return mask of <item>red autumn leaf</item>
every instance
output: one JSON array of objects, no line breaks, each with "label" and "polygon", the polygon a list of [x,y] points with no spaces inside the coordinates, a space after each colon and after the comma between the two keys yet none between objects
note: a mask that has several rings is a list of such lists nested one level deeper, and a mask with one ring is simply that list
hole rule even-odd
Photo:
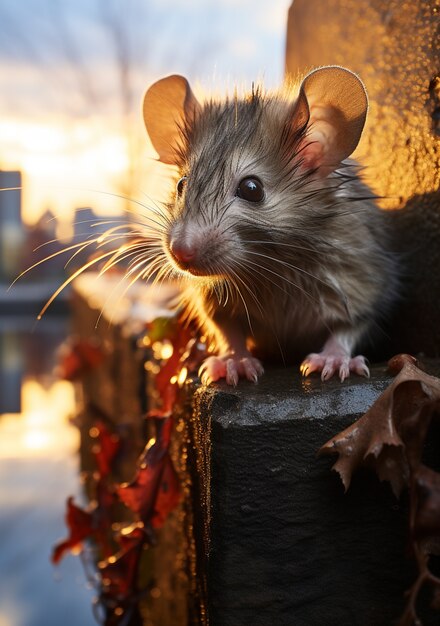
[{"label": "red autumn leaf", "polygon": [[150,409],[146,415],[147,419],[160,420],[165,420],[172,417],[172,412],[168,410],[160,409]]},{"label": "red autumn leaf", "polygon": [[67,500],[66,523],[70,533],[67,539],[59,543],[54,547],[52,555],[52,563],[57,564],[64,555],[66,551],[79,547],[85,539],[91,536],[95,533],[93,518],[92,514],[75,505],[71,496]]},{"label": "red autumn leaf", "polygon": [[79,355],[71,350],[65,354],[61,357],[58,369],[60,377],[66,380],[71,381],[75,380],[80,374],[82,367],[82,363]]},{"label": "red autumn leaf", "polygon": [[150,447],[146,448],[140,458],[136,476],[131,483],[120,485],[117,492],[121,501],[137,515],[145,525],[151,524],[157,527],[163,523],[170,511],[174,509],[180,499],[179,483],[169,455],[168,449],[172,423],[171,419],[167,419],[161,422],[157,422],[158,434],[156,442]]},{"label": "red autumn leaf", "polygon": [[[105,609],[104,623],[109,626],[141,624],[138,602],[146,589],[138,589],[138,570],[143,548],[147,542],[152,543],[153,528],[161,527],[180,499],[180,487],[178,478],[169,454],[169,447],[173,423],[171,418],[176,401],[183,367],[192,369],[200,363],[202,356],[201,344],[197,340],[193,331],[176,319],[155,320],[148,332],[150,341],[160,341],[166,339],[171,342],[173,349],[171,357],[162,363],[161,369],[153,381],[160,400],[159,407],[150,412],[149,417],[155,418],[157,434],[155,443],[141,454],[136,475],[131,483],[115,487],[109,478],[114,460],[120,448],[120,439],[107,427],[107,420],[96,407],[88,407],[94,410],[98,419],[91,432],[97,443],[92,448],[99,471],[93,474],[96,507],[90,512],[78,508],[69,500],[69,538],[57,546],[54,551],[54,561],[58,561],[67,549],[80,546],[85,539],[93,539],[99,553],[106,558],[98,564],[102,583],[99,601]],[[64,375],[72,380],[100,364],[104,357],[98,347],[87,342],[76,342],[64,359]],[[118,508],[114,506],[116,498],[134,513],[145,526],[117,537],[114,516]],[[115,554],[115,544],[120,546],[120,550]]]},{"label": "red autumn leaf", "polygon": [[164,414],[171,414],[173,408],[176,400],[177,390],[177,386],[176,382],[171,382],[173,378],[178,375],[182,366],[182,358],[185,352],[188,343],[191,338],[192,332],[188,327],[177,327],[173,336],[169,338],[173,347],[173,352],[171,356],[161,368],[155,378],[155,386],[158,392],[162,402],[161,408]]},{"label": "red autumn leaf", "polygon": [[85,372],[98,367],[103,361],[105,356],[100,346],[90,340],[78,339],[69,347],[61,357],[59,368],[60,376],[67,380],[75,380]]},{"label": "red autumn leaf", "polygon": [[97,440],[96,444],[92,447],[92,451],[95,457],[100,475],[103,479],[111,473],[113,461],[120,448],[120,440],[119,436],[111,432],[102,420],[98,420],[90,430],[91,436]]},{"label": "red autumn leaf", "polygon": [[160,485],[158,490],[154,509],[154,513],[151,520],[152,526],[159,529],[165,522],[169,514],[173,511],[180,501],[180,485],[178,477],[169,454],[164,457],[163,468]]},{"label": "red autumn leaf", "polygon": [[[151,518],[153,514],[155,502],[163,468],[162,459],[152,464],[143,463],[139,466],[134,480],[130,483],[122,484],[117,490],[119,497],[123,503],[135,513],[137,514],[139,518],[147,524],[151,522]],[[167,452],[163,450],[163,455]]]},{"label": "red autumn leaf", "polygon": [[395,364],[401,364],[401,369],[395,379],[363,416],[352,425],[326,443],[320,450],[320,454],[332,454],[337,453],[339,457],[333,468],[339,474],[346,490],[348,489],[353,472],[362,465],[373,467],[381,480],[389,481],[395,494],[399,494],[404,486],[408,483],[410,472],[420,461],[422,446],[432,415],[440,405],[440,379],[431,376],[416,367],[413,358],[402,355],[391,360]]},{"label": "red autumn leaf", "polygon": [[66,551],[81,547],[82,543],[87,539],[94,539],[101,553],[105,555],[110,555],[113,550],[108,534],[112,524],[112,517],[110,507],[115,503],[116,499],[114,492],[109,490],[101,481],[97,486],[97,495],[98,499],[95,506],[89,511],[83,509],[74,504],[72,496],[67,499],[67,507],[65,519],[69,534],[68,538],[60,542],[54,547],[51,560],[56,565],[64,555]]},{"label": "red autumn leaf", "polygon": [[118,500],[113,483],[110,482],[99,477],[99,479],[95,481],[94,488],[94,496],[97,506],[94,514],[100,521],[103,517],[103,522],[99,521],[101,526],[111,526],[111,517],[113,512],[113,508],[118,502]]},{"label": "red autumn leaf", "polygon": [[177,398],[178,386],[170,381],[160,390],[161,408],[151,408],[146,415],[147,418],[154,419],[162,419],[171,418]]},{"label": "red autumn leaf", "polygon": [[118,542],[121,548],[119,552],[100,562],[98,564],[102,579],[104,594],[119,597],[134,593],[137,588],[137,579],[138,567],[143,548],[148,538],[145,532],[142,529],[136,528],[127,534],[122,534],[119,538]]},{"label": "red autumn leaf", "polygon": [[148,413],[148,417],[158,417],[162,419],[171,416],[177,397],[179,384],[179,378],[183,369],[192,371],[199,366],[205,355],[206,349],[199,341],[195,330],[187,325],[182,319],[176,318],[167,319],[159,318],[147,326],[147,333],[151,341],[159,341],[166,338],[171,344],[173,348],[172,354],[161,367],[154,380],[155,387],[161,400],[160,408],[154,408]]}]

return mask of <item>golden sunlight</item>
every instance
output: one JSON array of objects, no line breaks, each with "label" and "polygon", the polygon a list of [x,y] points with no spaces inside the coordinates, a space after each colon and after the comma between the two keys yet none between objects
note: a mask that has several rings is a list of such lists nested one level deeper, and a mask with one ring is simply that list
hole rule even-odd
[{"label": "golden sunlight", "polygon": [[[157,162],[155,153],[139,120],[138,136],[135,159],[130,158],[129,139],[115,120],[89,118],[73,122],[57,119],[37,122],[16,120],[0,121],[0,143],[3,157],[0,161],[0,169],[20,169],[23,174],[22,207],[22,220],[29,225],[35,224],[48,208],[53,212],[57,219],[57,236],[62,240],[69,240],[73,233],[72,219],[77,208],[90,207],[99,215],[121,215],[127,209],[134,217],[147,213],[146,207],[168,200],[170,189],[170,167]],[[123,196],[126,192],[135,202],[127,204]],[[130,192],[125,191],[128,179],[130,182]]]},{"label": "golden sunlight", "polygon": [[[72,122],[62,119],[49,119],[45,121],[26,121],[10,118],[0,122],[0,142],[2,146],[2,157],[0,167],[4,169],[20,169],[24,174],[23,197],[23,220],[29,224],[34,223],[48,207],[64,221],[70,220],[76,207],[90,206],[107,215],[121,213],[121,199],[114,196],[130,166],[128,139],[115,120],[90,118]],[[147,149],[147,142],[145,137],[145,152]]]},{"label": "golden sunlight", "polygon": [[74,391],[73,385],[66,381],[56,381],[47,390],[34,379],[28,379],[23,382],[21,394],[22,398],[22,414],[4,414],[0,420],[0,458],[26,458],[38,456],[50,457],[67,455],[77,451],[79,446],[79,431],[67,421],[75,412]]}]

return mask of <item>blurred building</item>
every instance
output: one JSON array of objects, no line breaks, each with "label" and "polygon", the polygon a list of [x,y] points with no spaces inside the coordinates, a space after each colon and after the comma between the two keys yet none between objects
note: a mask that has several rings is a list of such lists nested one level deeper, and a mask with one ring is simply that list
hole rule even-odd
[{"label": "blurred building", "polygon": [[[26,240],[22,248],[22,258],[20,264],[20,272],[32,267],[33,269],[24,275],[22,281],[27,282],[34,282],[44,280],[60,280],[67,274],[71,273],[86,263],[96,252],[96,244],[91,241],[113,226],[125,224],[126,220],[121,216],[103,216],[96,214],[91,207],[76,208],[73,220],[73,234],[70,240],[61,240],[57,238],[58,221],[53,212],[47,209],[33,227],[25,228]],[[78,248],[73,248],[76,244],[80,244]]]},{"label": "blurred building", "polygon": [[87,241],[87,239],[95,237],[103,233],[110,228],[125,224],[127,223],[127,218],[122,215],[105,216],[99,215],[94,212],[93,208],[87,207],[76,208],[73,221],[73,238],[72,243],[83,241]]},{"label": "blurred building", "polygon": [[[47,209],[33,226],[29,227],[22,222],[21,190],[22,180],[21,171],[0,171],[0,304],[10,303],[22,297],[33,299],[39,294],[29,291],[32,286],[36,287],[40,284],[61,284],[67,276],[85,264],[98,253],[118,247],[124,240],[123,230],[117,232],[107,240],[98,243],[96,239],[108,230],[128,224],[126,218],[120,215],[99,215],[90,207],[76,208],[73,221],[73,234],[70,240],[59,240],[58,235],[58,219],[51,210]],[[8,286],[23,272],[11,293],[6,291]]]},{"label": "blurred building", "polygon": [[24,271],[32,267],[34,268],[22,277],[20,284],[27,282],[34,282],[51,279],[61,279],[64,274],[64,259],[55,257],[36,266],[36,264],[61,250],[64,246],[57,240],[56,230],[57,226],[57,221],[53,213],[48,208],[32,227],[26,227],[26,239],[23,249],[23,254],[20,265],[20,270]]},{"label": "blurred building", "polygon": [[3,413],[18,413],[21,409],[21,389],[23,373],[23,354],[21,348],[20,336],[18,332],[5,332],[4,325],[2,322],[0,326],[0,415]]},{"label": "blurred building", "polygon": [[20,171],[4,171],[0,170],[0,280],[9,281],[14,279],[20,271],[23,252],[23,246],[25,238],[25,232],[23,226],[21,212],[21,188],[22,180]]}]

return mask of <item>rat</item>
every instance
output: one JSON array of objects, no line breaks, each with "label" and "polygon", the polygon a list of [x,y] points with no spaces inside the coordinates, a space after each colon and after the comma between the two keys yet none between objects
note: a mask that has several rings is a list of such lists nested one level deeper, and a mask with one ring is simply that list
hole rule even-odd
[{"label": "rat", "polygon": [[271,361],[298,362],[303,376],[319,371],[324,382],[336,374],[343,382],[351,373],[369,377],[368,360],[354,350],[373,335],[398,295],[397,261],[391,251],[384,212],[377,207],[373,193],[361,180],[359,164],[349,158],[358,144],[367,114],[368,100],[365,88],[357,74],[336,65],[312,70],[295,90],[292,84],[272,93],[253,86],[250,94],[199,103],[184,76],[172,75],[155,82],[146,92],[143,109],[146,130],[161,162],[175,166],[176,184],[161,234],[165,266],[182,281],[182,304],[189,320],[195,320],[204,333],[213,339],[216,351],[203,362],[199,373],[204,384],[223,379],[234,387],[242,377],[256,383],[263,372],[263,364]]}]

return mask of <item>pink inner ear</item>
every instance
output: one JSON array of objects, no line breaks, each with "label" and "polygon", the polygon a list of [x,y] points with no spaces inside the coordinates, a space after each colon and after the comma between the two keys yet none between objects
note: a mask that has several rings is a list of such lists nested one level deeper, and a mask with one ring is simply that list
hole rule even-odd
[{"label": "pink inner ear", "polygon": [[320,167],[323,161],[323,148],[321,144],[316,139],[306,138],[304,145],[300,150],[298,155],[301,160],[301,167],[308,170],[317,169]]}]

